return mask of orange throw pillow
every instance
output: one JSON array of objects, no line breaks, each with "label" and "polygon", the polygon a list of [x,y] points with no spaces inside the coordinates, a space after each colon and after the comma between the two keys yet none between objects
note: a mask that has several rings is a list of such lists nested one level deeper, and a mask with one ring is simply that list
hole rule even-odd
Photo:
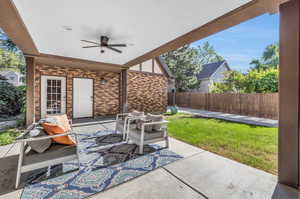
[{"label": "orange throw pillow", "polygon": [[67,115],[65,114],[61,115],[45,116],[49,118],[54,118],[58,123],[59,125],[63,126],[66,131],[71,131],[71,128]]},{"label": "orange throw pillow", "polygon": [[[44,129],[48,135],[54,135],[63,134],[67,132],[64,127],[59,125],[48,123],[43,123],[42,125]],[[52,139],[56,142],[60,144],[71,145],[77,144],[76,143],[72,138],[71,136],[67,135],[66,136],[62,136],[53,138]]]}]

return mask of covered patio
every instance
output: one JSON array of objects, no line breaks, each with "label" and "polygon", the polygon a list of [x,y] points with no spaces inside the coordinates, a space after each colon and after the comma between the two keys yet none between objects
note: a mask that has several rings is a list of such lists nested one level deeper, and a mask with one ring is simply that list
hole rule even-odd
[{"label": "covered patio", "polygon": [[[172,199],[181,198],[261,198],[270,198],[274,199],[285,198],[296,198],[300,197],[300,193],[295,189],[283,185],[277,184],[277,177],[271,174],[242,164],[184,143],[172,138],[170,140],[170,150],[183,157],[183,159],[157,169],[119,185],[113,187],[103,192],[90,196],[90,198],[120,198],[124,199],[147,198],[168,198]],[[113,118],[104,118],[106,119],[88,120],[79,120],[74,122],[74,131],[77,133],[95,132],[101,130],[115,130],[115,123]],[[21,197],[23,190],[14,190],[13,183],[8,190],[0,190],[1,194],[0,198],[17,198]],[[5,159],[0,159],[2,167],[16,164],[16,158],[14,162],[10,159],[18,154],[18,148],[14,148],[9,153]],[[1,151],[7,151],[8,147],[2,148]],[[11,162],[7,163],[8,159]]]},{"label": "covered patio", "polygon": [[[46,1],[4,0],[0,1],[0,26],[23,52],[26,58],[27,68],[27,88],[26,117],[28,125],[39,120],[46,114],[66,113],[69,118],[75,119],[85,117],[107,116],[130,111],[134,109],[142,109],[148,112],[164,112],[167,107],[166,89],[167,85],[167,70],[163,70],[164,64],[159,62],[159,55],[226,29],[262,14],[280,12],[280,95],[279,142],[279,171],[277,177],[171,139],[170,151],[182,156],[180,160],[164,165],[146,174],[91,197],[98,198],[237,198],[299,198],[300,174],[300,141],[299,137],[300,115],[300,53],[300,4],[298,0],[236,0],[176,1],[159,2],[155,1],[98,1],[94,0],[89,2],[60,0]],[[75,131],[82,133],[113,129],[114,121],[82,121],[74,125]],[[127,46],[119,53],[107,49],[107,43],[99,44],[101,36],[110,36],[111,41]],[[81,40],[93,40],[97,47],[105,48],[104,53],[100,54],[99,50],[83,49]],[[47,99],[47,83],[63,92],[55,93],[55,100]],[[23,190],[11,191],[0,196],[4,198],[17,198]],[[77,79],[85,79],[90,89],[86,89]],[[150,63],[150,72],[143,72],[141,68]],[[83,106],[75,106],[76,100],[85,95],[84,100],[76,103]],[[10,162],[6,162],[11,169],[15,164]],[[134,69],[142,73],[137,73]]]}]

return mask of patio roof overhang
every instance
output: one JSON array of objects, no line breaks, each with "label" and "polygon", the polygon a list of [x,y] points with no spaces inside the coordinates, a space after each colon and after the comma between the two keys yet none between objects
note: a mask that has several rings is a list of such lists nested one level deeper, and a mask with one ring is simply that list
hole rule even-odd
[{"label": "patio roof overhang", "polygon": [[[65,61],[76,60],[92,62],[96,65],[105,65],[121,69],[125,66],[132,66],[138,64],[184,45],[218,32],[257,16],[267,13],[273,13],[278,11],[279,4],[287,0],[202,0],[177,1],[169,0],[164,2],[158,1],[145,1],[135,0],[125,1],[121,0],[113,1],[103,1],[93,0],[88,2],[84,1],[72,1],[71,7],[69,0],[26,1],[22,0],[1,0],[0,5],[0,26],[20,48],[25,54],[37,57],[41,60],[51,61],[55,56],[56,60]],[[114,43],[122,42],[135,44],[124,49],[122,54],[108,51],[101,55],[98,49],[82,49],[81,39],[98,41],[101,35],[108,35]]]},{"label": "patio roof overhang", "polygon": [[27,57],[34,57],[35,59],[35,63],[38,64],[42,64],[52,66],[58,66],[76,68],[83,68],[85,69],[97,71],[97,70],[113,72],[119,73],[124,69],[128,69],[128,67],[122,65],[107,63],[86,60],[75,58],[58,56],[56,55],[42,54],[41,52],[38,56],[34,55],[27,55]]}]

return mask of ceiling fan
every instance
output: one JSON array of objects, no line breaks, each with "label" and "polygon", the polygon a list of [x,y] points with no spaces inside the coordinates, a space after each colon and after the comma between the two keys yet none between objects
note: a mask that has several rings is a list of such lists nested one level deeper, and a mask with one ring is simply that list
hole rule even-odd
[{"label": "ceiling fan", "polygon": [[93,44],[95,44],[90,46],[85,46],[81,48],[89,48],[100,47],[101,49],[101,51],[99,52],[103,53],[105,52],[104,48],[106,48],[119,53],[122,53],[122,51],[118,49],[114,48],[117,47],[127,47],[127,44],[109,44],[108,42],[110,38],[106,36],[101,36],[100,39],[100,43],[95,42],[86,40],[82,40],[80,41],[88,43]]}]

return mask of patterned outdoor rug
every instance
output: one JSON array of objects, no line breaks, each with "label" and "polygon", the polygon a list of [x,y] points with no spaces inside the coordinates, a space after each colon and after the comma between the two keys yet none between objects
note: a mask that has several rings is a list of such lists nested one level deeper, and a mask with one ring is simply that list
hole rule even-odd
[{"label": "patterned outdoor rug", "polygon": [[[137,145],[120,142],[121,135],[117,134],[113,131],[109,130],[106,130],[91,134],[80,134],[78,147],[80,156],[80,170],[73,170],[78,168],[77,162],[69,162],[51,167],[51,169],[42,169],[37,171],[27,179],[28,184],[26,185],[20,198],[25,199],[37,198],[35,199],[61,198],[67,199],[70,198],[85,198],[92,195],[128,181],[153,170],[166,165],[182,158],[181,156],[167,149],[161,149],[156,145],[145,146],[145,155],[139,155]],[[110,147],[103,148],[105,145]]]}]

